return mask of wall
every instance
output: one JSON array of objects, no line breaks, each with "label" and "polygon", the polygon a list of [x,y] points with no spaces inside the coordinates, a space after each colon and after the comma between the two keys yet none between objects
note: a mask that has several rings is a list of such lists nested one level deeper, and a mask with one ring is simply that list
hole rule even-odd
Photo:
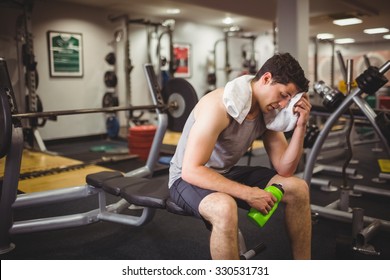
[{"label": "wall", "polygon": [[[113,69],[103,60],[107,53],[113,51],[114,32],[122,27],[120,22],[112,23],[107,17],[120,12],[77,5],[73,4],[53,3],[47,0],[40,0],[35,2],[32,17],[32,24],[35,52],[40,81],[37,91],[43,102],[45,111],[102,107],[102,98],[106,90],[103,80],[105,71]],[[128,99],[132,105],[143,105],[152,104],[143,71],[143,66],[147,61],[147,35],[145,26],[129,24],[130,58],[134,67],[130,76],[131,86],[130,97],[126,97],[125,87],[124,54],[124,39],[115,46],[118,52],[117,62],[118,79],[119,83],[116,89],[119,95],[120,105],[125,105]],[[208,90],[207,80],[208,60],[214,47],[215,42],[224,37],[223,31],[217,28],[188,22],[177,21],[174,30],[174,42],[191,44],[191,69],[192,75],[187,80],[194,86],[199,98]],[[77,32],[83,34],[84,53],[84,74],[82,78],[52,78],[49,74],[48,52],[46,35],[49,30]],[[48,121],[46,125],[38,130],[44,140],[58,139],[106,133],[104,114],[86,114],[82,115],[59,117],[56,122]],[[0,12],[0,56],[5,57],[8,62],[15,90],[24,94],[25,88],[18,90],[17,55],[15,36],[16,19],[21,12],[15,8],[1,7]],[[223,69],[225,62],[224,54],[225,50],[224,44],[217,44],[217,86],[223,86],[227,80],[242,74],[242,47],[250,42],[244,39],[230,38],[229,43],[230,64],[234,70],[227,76]],[[272,34],[260,34],[255,41],[256,56],[259,66],[274,53]],[[384,44],[337,46],[346,58],[351,55],[361,55],[366,52],[374,52],[378,50],[389,50],[390,42]],[[309,49],[309,77],[313,82],[313,45]],[[321,46],[320,51],[321,59],[329,60],[330,52],[328,46]],[[161,53],[167,56],[168,45],[165,37],[161,44],[162,48]],[[126,113],[120,112],[119,117],[122,126],[127,126]],[[154,40],[151,53],[155,55],[156,40]],[[153,120],[153,116],[145,114],[146,118]],[[321,78],[327,80],[326,73]],[[326,69],[319,70],[328,73]]]}]

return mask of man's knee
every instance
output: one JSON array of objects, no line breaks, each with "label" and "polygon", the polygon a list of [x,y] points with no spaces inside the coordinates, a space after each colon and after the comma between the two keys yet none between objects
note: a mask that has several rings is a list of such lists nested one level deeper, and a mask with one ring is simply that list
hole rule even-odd
[{"label": "man's knee", "polygon": [[237,210],[238,212],[236,201],[230,196],[226,194],[222,193],[212,193],[204,198],[201,202],[199,206],[199,211],[202,216],[209,221],[214,225],[218,223],[219,224],[224,225],[233,224],[237,224],[238,217]]},{"label": "man's knee", "polygon": [[298,182],[296,187],[298,196],[299,196],[298,198],[303,201],[308,203],[309,201],[310,194],[309,191],[309,187],[305,180],[299,178],[297,181]]},{"label": "man's knee", "polygon": [[307,204],[309,203],[310,199],[309,187],[305,180],[295,177],[289,177],[291,178],[286,178],[286,182],[283,185],[285,189],[285,193],[284,198],[286,202],[297,202]]}]

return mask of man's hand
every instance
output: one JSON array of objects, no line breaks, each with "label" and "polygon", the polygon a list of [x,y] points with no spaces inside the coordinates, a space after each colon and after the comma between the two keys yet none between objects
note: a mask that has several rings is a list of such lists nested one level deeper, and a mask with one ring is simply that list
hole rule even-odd
[{"label": "man's hand", "polygon": [[309,119],[310,115],[310,111],[312,106],[309,101],[309,98],[307,93],[304,93],[299,101],[297,102],[296,103],[294,107],[294,113],[298,113],[299,117],[297,123],[297,127],[306,127],[306,125]]},{"label": "man's hand", "polygon": [[268,192],[256,187],[252,187],[251,189],[252,189],[250,193],[251,195],[247,202],[252,207],[256,209],[265,215],[271,210],[277,200],[272,194],[272,193]]}]

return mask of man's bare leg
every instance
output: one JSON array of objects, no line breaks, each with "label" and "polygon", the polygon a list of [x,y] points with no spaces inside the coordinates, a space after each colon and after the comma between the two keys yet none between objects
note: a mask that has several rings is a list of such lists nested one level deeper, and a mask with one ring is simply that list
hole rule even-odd
[{"label": "man's bare leg", "polygon": [[210,240],[210,251],[212,259],[239,259],[238,236],[238,219],[237,206],[235,200],[228,195],[221,193],[212,193],[204,198],[199,205],[199,211],[202,216],[212,224],[212,228]]},{"label": "man's bare leg", "polygon": [[286,225],[291,242],[292,252],[294,259],[311,259],[311,245],[312,227],[311,216],[310,201],[309,188],[304,180],[294,177],[284,178],[277,175],[273,179],[273,181],[282,183],[285,190],[285,193],[282,201],[286,203],[285,217]]}]

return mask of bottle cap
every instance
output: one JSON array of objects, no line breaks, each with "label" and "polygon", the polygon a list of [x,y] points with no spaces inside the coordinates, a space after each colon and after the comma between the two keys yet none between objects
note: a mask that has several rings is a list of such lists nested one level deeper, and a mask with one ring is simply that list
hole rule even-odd
[{"label": "bottle cap", "polygon": [[284,195],[284,192],[283,185],[279,183],[274,183],[270,185],[276,187],[281,191]]}]

